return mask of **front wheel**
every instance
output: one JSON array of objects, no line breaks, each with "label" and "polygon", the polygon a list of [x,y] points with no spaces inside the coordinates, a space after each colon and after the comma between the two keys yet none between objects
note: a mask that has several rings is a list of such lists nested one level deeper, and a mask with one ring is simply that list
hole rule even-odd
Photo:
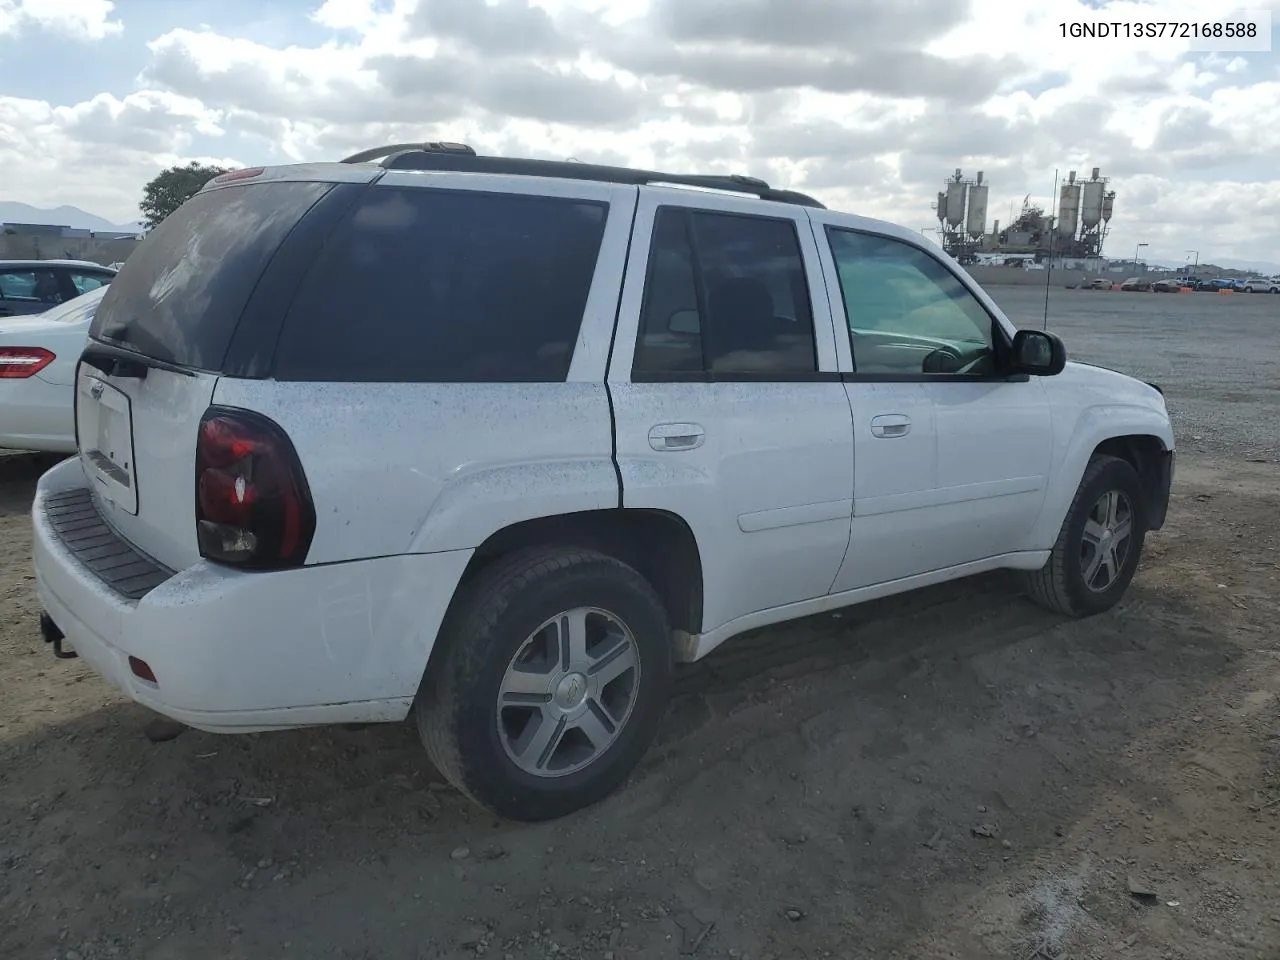
[{"label": "front wheel", "polygon": [[1029,597],[1043,607],[1069,616],[1084,617],[1104,612],[1119,603],[1137,569],[1146,533],[1145,503],[1139,478],[1131,463],[1113,456],[1096,454],[1089,462],[1046,565],[1038,571],[1023,574],[1023,585]]},{"label": "front wheel", "polygon": [[671,637],[664,606],[648,582],[630,566],[600,553],[572,548],[532,550],[500,559],[467,586],[447,619],[415,706],[417,726],[429,755],[442,774],[477,803],[513,820],[536,821],[563,816],[604,798],[626,778],[653,740],[668,700],[673,672]]}]

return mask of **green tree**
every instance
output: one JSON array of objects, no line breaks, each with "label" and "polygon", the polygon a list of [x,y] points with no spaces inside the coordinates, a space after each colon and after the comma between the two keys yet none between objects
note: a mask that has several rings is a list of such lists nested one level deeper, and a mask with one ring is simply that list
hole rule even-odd
[{"label": "green tree", "polygon": [[193,161],[184,166],[175,166],[164,170],[144,186],[143,198],[139,206],[147,229],[153,228],[195,194],[210,180],[228,170],[224,168],[203,164]]}]

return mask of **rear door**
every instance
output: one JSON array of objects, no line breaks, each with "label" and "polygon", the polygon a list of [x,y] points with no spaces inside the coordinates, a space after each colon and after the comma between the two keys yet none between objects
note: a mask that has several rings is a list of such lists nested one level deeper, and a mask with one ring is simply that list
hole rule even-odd
[{"label": "rear door", "polygon": [[755,612],[827,594],[848,543],[853,483],[852,431],[848,401],[837,370],[832,322],[805,208],[672,188],[641,187],[608,382],[615,413],[617,458],[625,507],[667,510],[687,521],[699,546],[705,580],[703,629],[707,631]]},{"label": "rear door", "polygon": [[333,187],[321,181],[270,181],[217,188],[196,195],[148,235],[103,296],[90,331],[91,341],[77,370],[75,392],[77,439],[80,457],[106,519],[132,544],[171,569],[182,569],[199,559],[194,510],[194,466],[198,421],[209,404],[233,338],[252,293],[285,238]]}]

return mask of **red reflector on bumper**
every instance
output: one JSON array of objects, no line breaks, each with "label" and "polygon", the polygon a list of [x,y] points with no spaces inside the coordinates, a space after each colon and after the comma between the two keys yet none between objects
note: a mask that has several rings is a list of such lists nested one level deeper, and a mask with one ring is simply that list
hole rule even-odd
[{"label": "red reflector on bumper", "polygon": [[134,675],[142,679],[152,683],[157,683],[155,675],[151,667],[144,661],[136,657],[130,656],[128,660],[129,665]]}]

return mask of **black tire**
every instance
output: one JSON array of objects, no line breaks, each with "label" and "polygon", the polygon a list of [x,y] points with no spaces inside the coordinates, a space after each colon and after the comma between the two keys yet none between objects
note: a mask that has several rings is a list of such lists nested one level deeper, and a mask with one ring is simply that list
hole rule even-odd
[{"label": "black tire", "polygon": [[[633,568],[610,556],[579,548],[548,548],[520,552],[498,560],[464,588],[448,614],[415,704],[417,730],[434,765],[455,786],[480,805],[510,820],[537,821],[561,817],[602,800],[623,782],[652,743],[669,700],[673,671],[673,650],[666,610],[650,584]],[[540,777],[520,769],[502,747],[496,715],[499,690],[506,669],[529,636],[548,620],[577,607],[598,607],[624,623],[634,637],[641,671],[631,712],[614,741],[584,768],[557,778]]]},{"label": "black tire", "polygon": [[[1139,477],[1130,463],[1109,455],[1095,454],[1089,462],[1051,552],[1050,559],[1042,569],[1022,574],[1022,586],[1031,601],[1054,612],[1077,618],[1095,615],[1110,609],[1122,598],[1139,565],[1147,525],[1146,506]],[[1117,576],[1102,590],[1091,589],[1086,583],[1081,561],[1084,544],[1084,529],[1094,505],[1109,491],[1118,491],[1126,497],[1131,508],[1131,533],[1127,551]]]}]

